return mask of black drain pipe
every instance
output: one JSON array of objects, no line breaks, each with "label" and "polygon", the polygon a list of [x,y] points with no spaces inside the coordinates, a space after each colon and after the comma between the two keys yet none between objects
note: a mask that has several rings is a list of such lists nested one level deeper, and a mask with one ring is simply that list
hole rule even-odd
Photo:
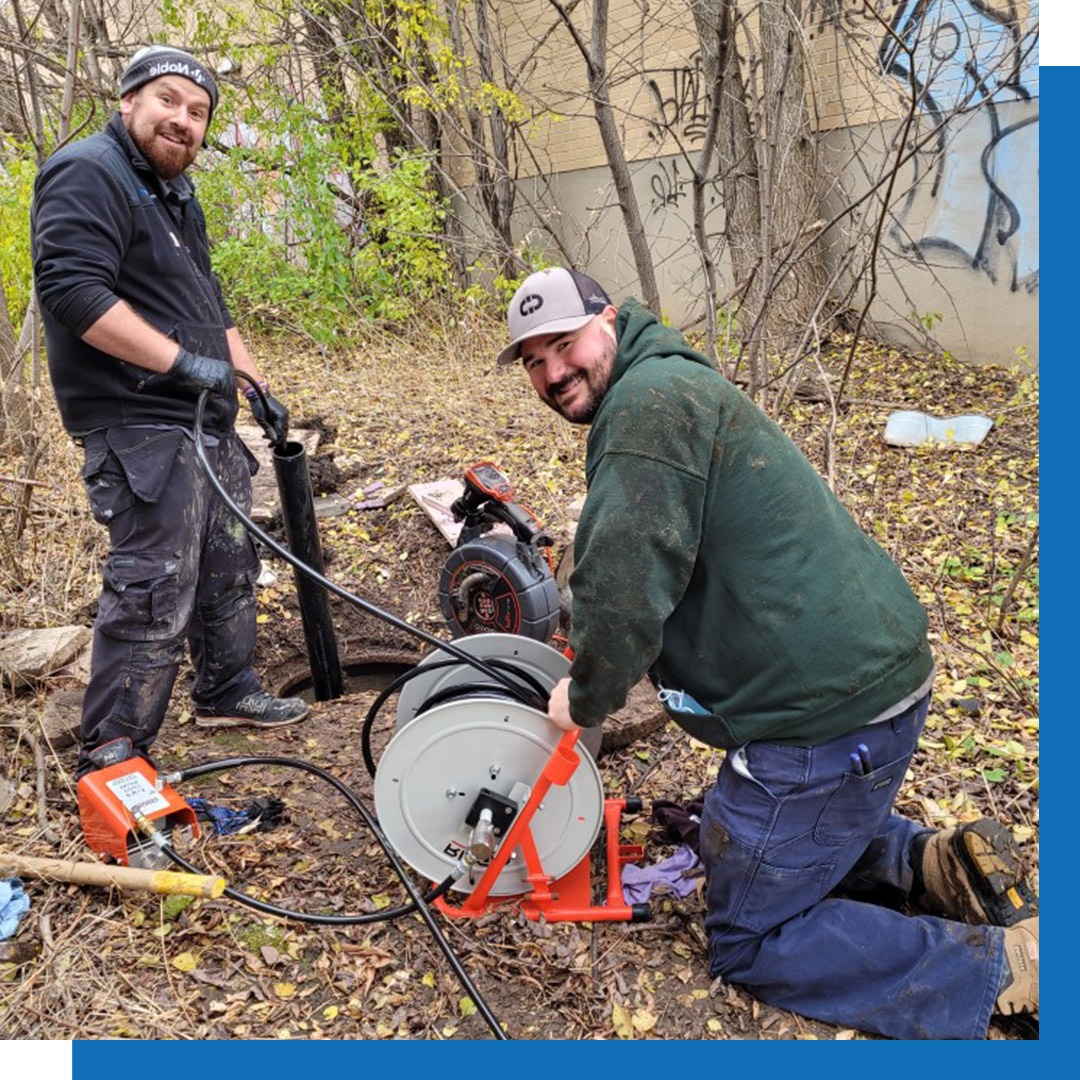
[{"label": "black drain pipe", "polygon": [[[291,553],[322,575],[324,566],[305,447],[300,442],[287,440],[273,448],[273,458],[287,543]],[[294,576],[316,700],[323,701],[339,698],[343,692],[343,679],[327,594],[324,588],[294,566]]]}]

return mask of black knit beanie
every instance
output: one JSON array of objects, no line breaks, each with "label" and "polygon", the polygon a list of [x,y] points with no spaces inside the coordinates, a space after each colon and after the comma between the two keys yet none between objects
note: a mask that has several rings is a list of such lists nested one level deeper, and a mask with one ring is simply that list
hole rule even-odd
[{"label": "black knit beanie", "polygon": [[167,45],[152,45],[140,49],[132,58],[120,78],[120,94],[121,98],[145,84],[163,75],[171,74],[184,77],[207,91],[210,98],[210,108],[209,121],[218,102],[218,89],[211,70],[190,54],[182,50]]}]

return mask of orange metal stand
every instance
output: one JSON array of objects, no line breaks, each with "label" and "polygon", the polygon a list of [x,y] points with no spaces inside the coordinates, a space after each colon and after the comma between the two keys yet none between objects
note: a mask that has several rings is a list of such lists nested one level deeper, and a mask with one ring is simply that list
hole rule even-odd
[{"label": "orange metal stand", "polygon": [[435,903],[440,911],[452,918],[478,917],[488,910],[490,891],[514,850],[520,847],[532,891],[523,896],[499,897],[491,904],[518,902],[527,917],[536,920],[542,916],[548,921],[642,921],[649,918],[648,904],[627,905],[623,896],[621,885],[621,867],[642,857],[644,848],[640,845],[620,845],[619,834],[622,812],[631,807],[631,800],[606,798],[604,806],[606,837],[607,893],[604,905],[591,903],[591,861],[588,854],[571,870],[558,879],[552,879],[544,872],[530,827],[532,819],[550,787],[566,785],[581,760],[575,748],[580,732],[573,731],[563,735],[543,769],[525,805],[508,831],[498,850],[468,898],[459,906],[449,905],[440,897]]}]

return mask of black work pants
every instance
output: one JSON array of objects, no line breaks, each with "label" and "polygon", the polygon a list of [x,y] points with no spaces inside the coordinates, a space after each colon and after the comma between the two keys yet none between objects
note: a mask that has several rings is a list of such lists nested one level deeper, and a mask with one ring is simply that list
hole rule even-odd
[{"label": "black work pants", "polygon": [[[109,529],[110,549],[102,571],[103,585],[94,632],[90,678],[83,705],[78,775],[91,768],[87,752],[112,739],[126,735],[144,757],[161,727],[187,641],[196,675],[192,695],[195,705],[225,711],[260,685],[252,666],[255,643],[256,609],[254,586],[259,564],[251,537],[212,487],[196,457],[194,441],[183,429],[130,428],[101,430],[86,437],[84,475],[93,516]],[[254,458],[234,433],[207,447],[208,459],[226,490],[245,513],[250,507]]]}]

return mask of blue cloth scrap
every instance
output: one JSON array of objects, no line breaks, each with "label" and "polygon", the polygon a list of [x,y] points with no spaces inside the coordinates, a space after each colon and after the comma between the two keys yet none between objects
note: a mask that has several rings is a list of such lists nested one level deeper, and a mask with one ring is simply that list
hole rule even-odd
[{"label": "blue cloth scrap", "polygon": [[215,832],[220,835],[257,831],[269,831],[279,824],[285,805],[279,800],[271,798],[256,799],[240,810],[212,805],[204,798],[187,798],[187,802],[196,812],[197,819],[209,823]]},{"label": "blue cloth scrap", "polygon": [[23,890],[23,881],[18,877],[9,879],[0,880],[0,940],[6,940],[14,936],[20,920],[30,908],[30,901]]},{"label": "blue cloth scrap", "polygon": [[701,864],[698,854],[687,844],[683,844],[667,859],[646,868],[631,863],[622,868],[622,883],[624,896],[627,903],[645,903],[655,886],[665,886],[681,899],[695,891],[697,880],[702,876],[699,871]]}]

